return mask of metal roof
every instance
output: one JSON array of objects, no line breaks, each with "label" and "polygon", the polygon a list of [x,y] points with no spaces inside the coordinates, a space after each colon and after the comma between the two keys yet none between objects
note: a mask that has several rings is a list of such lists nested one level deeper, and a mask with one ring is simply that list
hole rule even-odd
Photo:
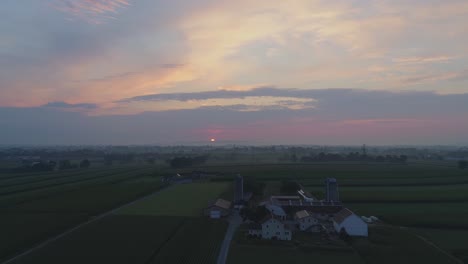
[{"label": "metal roof", "polygon": [[334,216],[333,221],[334,221],[338,224],[340,224],[347,218],[352,215],[354,215],[354,213],[350,210],[346,208],[344,208],[341,210]]},{"label": "metal roof", "polygon": [[220,198],[218,199],[217,199],[215,203],[213,205],[221,208],[228,209],[231,207],[231,202]]},{"label": "metal roof", "polygon": [[306,210],[302,210],[297,212],[295,213],[297,214],[295,214],[298,219],[300,219],[310,216],[310,215]]}]

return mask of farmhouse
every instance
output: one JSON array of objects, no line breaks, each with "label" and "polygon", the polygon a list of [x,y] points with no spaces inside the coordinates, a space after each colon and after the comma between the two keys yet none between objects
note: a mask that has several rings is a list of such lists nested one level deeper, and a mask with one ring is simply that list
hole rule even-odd
[{"label": "farmhouse", "polygon": [[275,215],[270,214],[261,221],[261,224],[253,224],[249,226],[249,235],[259,236],[264,239],[290,240],[292,239],[292,232],[281,220],[274,216]]},{"label": "farmhouse", "polygon": [[318,219],[314,217],[305,210],[304,210],[296,212],[294,218],[300,230],[303,231],[309,230],[313,231],[320,230],[318,224],[319,224]]},{"label": "farmhouse", "polygon": [[366,223],[359,217],[347,208],[344,208],[336,214],[332,219],[333,225],[337,233],[344,232],[351,236],[361,236],[368,237],[368,227]]},{"label": "farmhouse", "polygon": [[223,217],[229,215],[231,206],[231,202],[223,199],[217,199],[217,200],[205,209],[204,214],[209,217],[215,219]]}]

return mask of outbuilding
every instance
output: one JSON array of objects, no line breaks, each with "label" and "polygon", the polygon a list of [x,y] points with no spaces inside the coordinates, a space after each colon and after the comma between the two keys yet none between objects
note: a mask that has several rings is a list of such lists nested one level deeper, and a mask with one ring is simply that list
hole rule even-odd
[{"label": "outbuilding", "polygon": [[223,199],[217,199],[216,201],[205,209],[204,214],[209,217],[215,219],[223,217],[229,215],[231,206],[231,202]]},{"label": "outbuilding", "polygon": [[305,210],[302,210],[295,213],[294,218],[300,230],[303,231],[309,230],[312,226],[318,225],[318,221],[317,218],[314,217]]}]

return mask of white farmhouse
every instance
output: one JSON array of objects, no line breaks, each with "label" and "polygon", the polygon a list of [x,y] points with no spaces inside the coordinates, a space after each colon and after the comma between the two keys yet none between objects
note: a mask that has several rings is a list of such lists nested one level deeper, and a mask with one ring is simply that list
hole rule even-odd
[{"label": "white farmhouse", "polygon": [[344,208],[336,214],[332,219],[333,224],[335,229],[338,233],[345,231],[348,235],[353,236],[359,236],[368,237],[368,226],[362,219],[347,208]]},{"label": "white farmhouse", "polygon": [[297,211],[294,217],[295,220],[301,231],[311,230],[312,231],[321,230],[318,228],[311,228],[313,227],[317,227],[319,223],[318,224],[318,219],[313,216],[306,211],[307,210]]},{"label": "white farmhouse", "polygon": [[259,236],[263,239],[292,240],[292,231],[288,228],[286,226],[281,220],[272,215],[269,215],[262,221],[260,226],[251,226],[249,229],[249,235]]}]

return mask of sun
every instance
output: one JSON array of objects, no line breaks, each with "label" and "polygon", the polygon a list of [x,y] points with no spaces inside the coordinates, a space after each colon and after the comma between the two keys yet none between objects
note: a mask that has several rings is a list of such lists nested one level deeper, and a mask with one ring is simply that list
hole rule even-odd
[{"label": "sun", "polygon": [[216,142],[216,139],[215,138],[211,138],[210,141],[211,142]]}]

